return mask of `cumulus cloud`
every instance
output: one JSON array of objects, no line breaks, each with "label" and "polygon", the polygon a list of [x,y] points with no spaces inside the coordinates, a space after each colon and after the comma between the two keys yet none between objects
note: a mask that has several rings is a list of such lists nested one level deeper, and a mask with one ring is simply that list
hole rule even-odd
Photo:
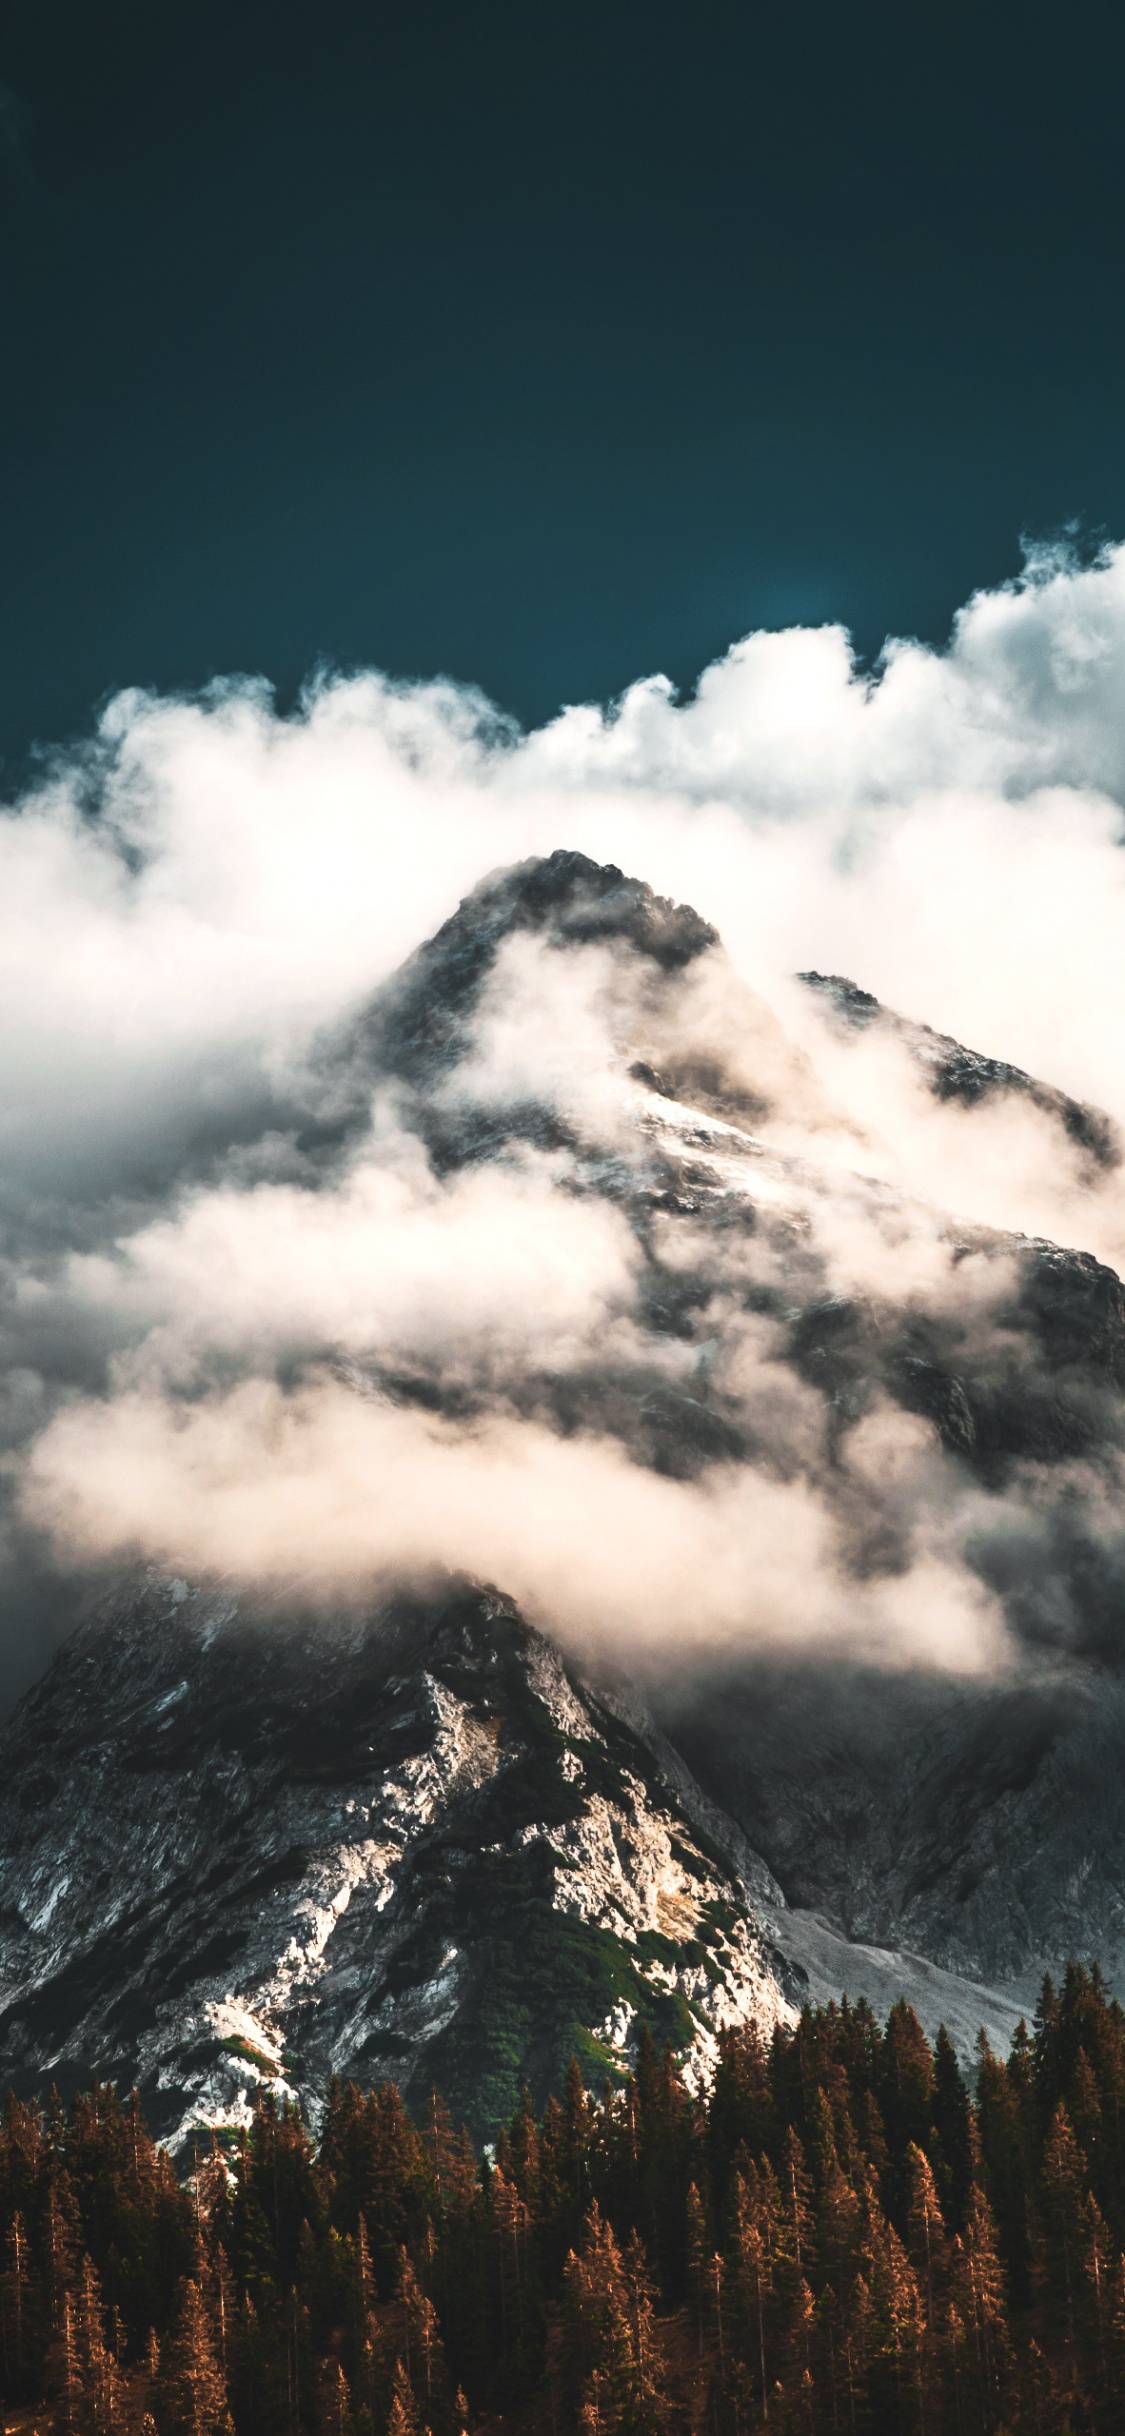
[{"label": "cumulus cloud", "polygon": [[9,1150],[60,1155],[62,1128],[144,1130],[159,1102],[186,1092],[194,1111],[244,1057],[274,1080],[311,1029],[365,994],[489,868],[566,843],[635,871],[714,918],[743,978],[760,991],[800,966],[857,972],[881,997],[1125,1113],[1117,1045],[1125,1002],[1121,963],[1125,550],[1087,571],[1040,565],[1023,585],[977,597],[961,615],[946,653],[895,643],[876,679],[857,672],[838,629],[751,636],[678,704],[663,680],[634,688],[611,713],[574,709],[531,737],[514,736],[474,697],[444,685],[396,687],[375,676],[322,681],[291,720],[278,721],[261,686],[231,683],[189,702],[125,694],[106,712],[96,742],[0,824],[0,1041],[6,1078],[0,1121]]},{"label": "cumulus cloud", "polygon": [[[903,1036],[835,1029],[795,971],[847,973],[890,1005],[1125,1119],[1125,547],[1085,569],[1040,553],[1021,582],[971,600],[943,652],[899,641],[865,674],[836,628],[749,636],[680,700],[661,678],[525,736],[463,688],[328,676],[282,721],[261,685],[235,680],[189,700],[119,696],[92,741],[0,817],[0,1369],[19,1570],[32,1526],[73,1567],[137,1549],[214,1567],[347,1578],[450,1564],[488,1572],[580,1638],[623,1629],[663,1647],[741,1636],[978,1667],[1004,1651],[998,1596],[972,1561],[988,1425],[980,1396],[961,1428],[948,1377],[968,1346],[996,1405],[1027,1335],[1023,1277],[1001,1236],[1050,1237],[1125,1265],[1125,1168],[1096,1164],[1046,1104],[998,1087],[972,1106],[939,1097]],[[564,845],[637,873],[714,924],[724,942],[670,970],[608,938],[577,944],[519,929],[501,940],[458,1046],[422,1087],[362,1065],[358,1012],[486,872]],[[1041,1409],[1083,1459],[1117,1389],[1051,1377]],[[1031,1471],[1002,1494],[1039,1511]],[[806,1320],[835,1297],[852,1318]]]}]

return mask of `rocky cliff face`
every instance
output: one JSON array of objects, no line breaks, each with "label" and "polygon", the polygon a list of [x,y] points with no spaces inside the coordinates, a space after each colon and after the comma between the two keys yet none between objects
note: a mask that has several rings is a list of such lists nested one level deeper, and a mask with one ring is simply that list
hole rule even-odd
[{"label": "rocky cliff face", "polygon": [[[685,1697],[669,1727],[709,1788],[757,1842],[800,1920],[808,1913],[849,1941],[919,1956],[1029,2012],[1046,1970],[1058,1979],[1068,1959],[1101,1966],[1114,1987],[1125,1990],[1125,1688],[1115,1668],[1073,1663],[1029,1667],[991,1686],[974,1688],[834,1671],[817,1678],[750,1663]],[[787,1952],[857,1988],[860,1983],[845,1949],[818,1957],[786,1937]]]},{"label": "rocky cliff face", "polygon": [[541,2100],[576,2052],[594,2085],[632,2057],[641,2022],[681,2051],[689,2077],[707,2077],[723,2025],[788,2017],[785,1972],[754,1919],[735,1866],[695,1825],[638,1734],[579,1684],[504,1598],[465,1585],[349,1619],[244,1612],[232,1597],[162,1580],[125,1590],[69,1644],[9,1727],[0,1756],[0,2078],[23,2090],[73,2086],[92,2072],[141,2089],[151,2121],[175,2143],[194,2125],[237,2125],[263,2084],[296,2095],[314,2116],[329,2074],[397,2081],[417,2100],[436,2082],[479,2137],[511,2114],[525,2081]]}]

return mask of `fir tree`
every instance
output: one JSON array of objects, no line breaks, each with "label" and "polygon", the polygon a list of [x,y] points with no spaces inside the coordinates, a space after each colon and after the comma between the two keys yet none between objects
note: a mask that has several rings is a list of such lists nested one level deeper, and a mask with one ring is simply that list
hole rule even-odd
[{"label": "fir tree", "polygon": [[47,2389],[54,2399],[52,2423],[55,2436],[82,2436],[84,2392],[81,2352],[74,2295],[67,2286],[59,2296],[54,2336],[47,2357]]},{"label": "fir tree", "polygon": [[227,2420],[227,2389],[217,2357],[200,2287],[193,2279],[185,2278],[181,2285],[174,2317],[163,2352],[158,2416],[164,2436],[216,2436]]},{"label": "fir tree", "polygon": [[92,2261],[84,2257],[76,2301],[76,2335],[82,2396],[78,2420],[84,2436],[117,2436],[125,2422],[124,2399],[117,2361],[105,2342],[100,2289]]},{"label": "fir tree", "polygon": [[354,2436],[350,2392],[347,2379],[339,2357],[334,2355],[322,2362],[318,2378],[317,2405],[317,2420],[320,2436]]},{"label": "fir tree", "polygon": [[979,2147],[970,2100],[951,2039],[943,2023],[939,2028],[934,2048],[933,2122],[937,2145],[936,2169],[942,2203],[952,2230],[960,2230],[972,2181],[978,2177],[980,2164]]},{"label": "fir tree", "polygon": [[419,2436],[420,2422],[417,2404],[410,2376],[403,2361],[399,2358],[395,2364],[392,2385],[392,2396],[387,2424],[388,2436]]},{"label": "fir tree", "polygon": [[7,2234],[5,2266],[0,2284],[0,2331],[5,2395],[16,2402],[28,2399],[33,2357],[33,2290],[27,2229],[22,2211],[16,2207]]},{"label": "fir tree", "polygon": [[906,2152],[908,2249],[924,2303],[926,2328],[931,2330],[935,2323],[935,2300],[944,2285],[945,2251],[945,2228],[934,2176],[928,2160],[916,2144],[910,2143]]}]

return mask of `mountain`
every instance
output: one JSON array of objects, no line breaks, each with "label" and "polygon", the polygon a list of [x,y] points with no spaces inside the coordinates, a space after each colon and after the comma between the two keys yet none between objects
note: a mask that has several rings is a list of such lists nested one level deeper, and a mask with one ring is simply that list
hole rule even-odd
[{"label": "mountain", "polygon": [[[849,1942],[919,1956],[972,1984],[985,1982],[1018,2011],[1032,2011],[1044,1971],[1059,1979],[1068,1960],[1101,1965],[1111,1986],[1125,1992],[1125,1688],[1115,1668],[1072,1664],[1022,1667],[994,1685],[970,1687],[829,1670],[814,1683],[786,1669],[747,1665],[681,1698],[668,1728],[711,1792],[757,1843],[799,1919],[822,1924]],[[786,1939],[791,1959],[804,1959],[822,1989],[832,1980],[861,1989],[847,1953],[814,1937],[807,1948]]]},{"label": "mountain", "polygon": [[1122,1152],[1117,1130],[1103,1112],[1046,1084],[1011,1063],[967,1049],[951,1036],[936,1032],[932,1027],[903,1018],[848,978],[809,970],[798,976],[843,1034],[882,1036],[901,1043],[936,1099],[956,1102],[971,1110],[1013,1095],[1044,1113],[1098,1167],[1109,1170],[1121,1164]]},{"label": "mountain", "polygon": [[0,1761],[0,2079],[21,2091],[72,2090],[92,2073],[141,2090],[149,2123],[175,2145],[193,2125],[237,2125],[262,2086],[298,2096],[314,2119],[332,2072],[369,2084],[393,2077],[419,2102],[434,2081],[479,2138],[510,2117],[526,2082],[541,2101],[576,2052],[595,2087],[633,2055],[641,2022],[683,2055],[689,2076],[707,2075],[723,2025],[794,2018],[778,1968],[731,1862],[699,1827],[636,1733],[584,1688],[506,1599],[466,1584],[358,1617],[243,1612],[234,1597],[164,1580],[126,1587],[70,1641],[8,1729]]},{"label": "mountain", "polygon": [[[313,2113],[328,2073],[397,2078],[416,2099],[433,2078],[481,2136],[510,2112],[525,2077],[539,2100],[574,2050],[592,2081],[629,2060],[643,2020],[705,2078],[724,2022],[783,2020],[806,1996],[907,1994],[931,2032],[944,2018],[967,2056],[981,2022],[1003,2043],[1049,1968],[1098,1959],[1125,1990],[1125,1678],[1125,1289],[1096,1253],[957,1212],[957,1187],[1012,1112],[1100,1224],[1121,1165],[1110,1120],[1051,1086],[901,1016],[841,977],[801,977],[811,1024],[791,1029],[733,973],[714,927],[613,868],[562,852],[491,877],[310,1062],[303,1104],[273,1126],[309,1206],[327,1206],[385,1137],[421,1164],[434,1194],[474,1177],[533,1178],[542,1211],[610,1212],[632,1263],[617,1306],[564,1342],[491,1324],[478,1341],[341,1343],[305,1332],[277,1355],[282,1391],[312,1363],[380,1413],[427,1416],[462,1433],[528,1428],[668,1490],[701,1549],[658,1626],[628,1585],[647,1552],[600,1509],[569,1514],[568,1561],[607,1582],[602,1631],[552,1641],[507,1593],[447,1577],[354,1600],[153,1575],[114,1588],[15,1716],[0,1747],[0,2075],[27,2089],[99,2072],[138,2084],[162,2133],[239,2120],[261,2082],[295,2090]],[[897,1178],[869,1119],[839,1096],[847,1066],[817,1063],[816,1024],[846,1057],[901,1056],[940,1121],[953,1212]]]}]

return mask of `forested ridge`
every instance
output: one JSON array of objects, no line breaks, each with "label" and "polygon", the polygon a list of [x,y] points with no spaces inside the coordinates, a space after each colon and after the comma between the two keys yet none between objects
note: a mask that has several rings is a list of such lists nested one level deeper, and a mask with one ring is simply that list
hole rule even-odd
[{"label": "forested ridge", "polygon": [[1125,2431],[1125,2016],[1097,1977],[1072,1966],[1002,2062],[983,2040],[971,2095],[944,2031],[932,2049],[909,2007],[897,2004],[883,2029],[865,2004],[810,2010],[766,2045],[753,2030],[726,2035],[710,2098],[689,2096],[671,2056],[643,2041],[635,2074],[592,2102],[576,2066],[538,2120],[528,2099],[483,2160],[435,2097],[415,2122],[392,2087],[331,2086],[315,2146],[294,2108],[265,2096],[248,2131],[199,2153],[183,2177],[148,2134],[139,2107],[100,2085],[44,2112],[8,2096],[0,2132],[0,2353],[6,2424],[83,2436],[441,2436],[486,2429],[511,2436],[727,2436],[831,2430],[834,2436],[976,2436],[976,2431]]}]

